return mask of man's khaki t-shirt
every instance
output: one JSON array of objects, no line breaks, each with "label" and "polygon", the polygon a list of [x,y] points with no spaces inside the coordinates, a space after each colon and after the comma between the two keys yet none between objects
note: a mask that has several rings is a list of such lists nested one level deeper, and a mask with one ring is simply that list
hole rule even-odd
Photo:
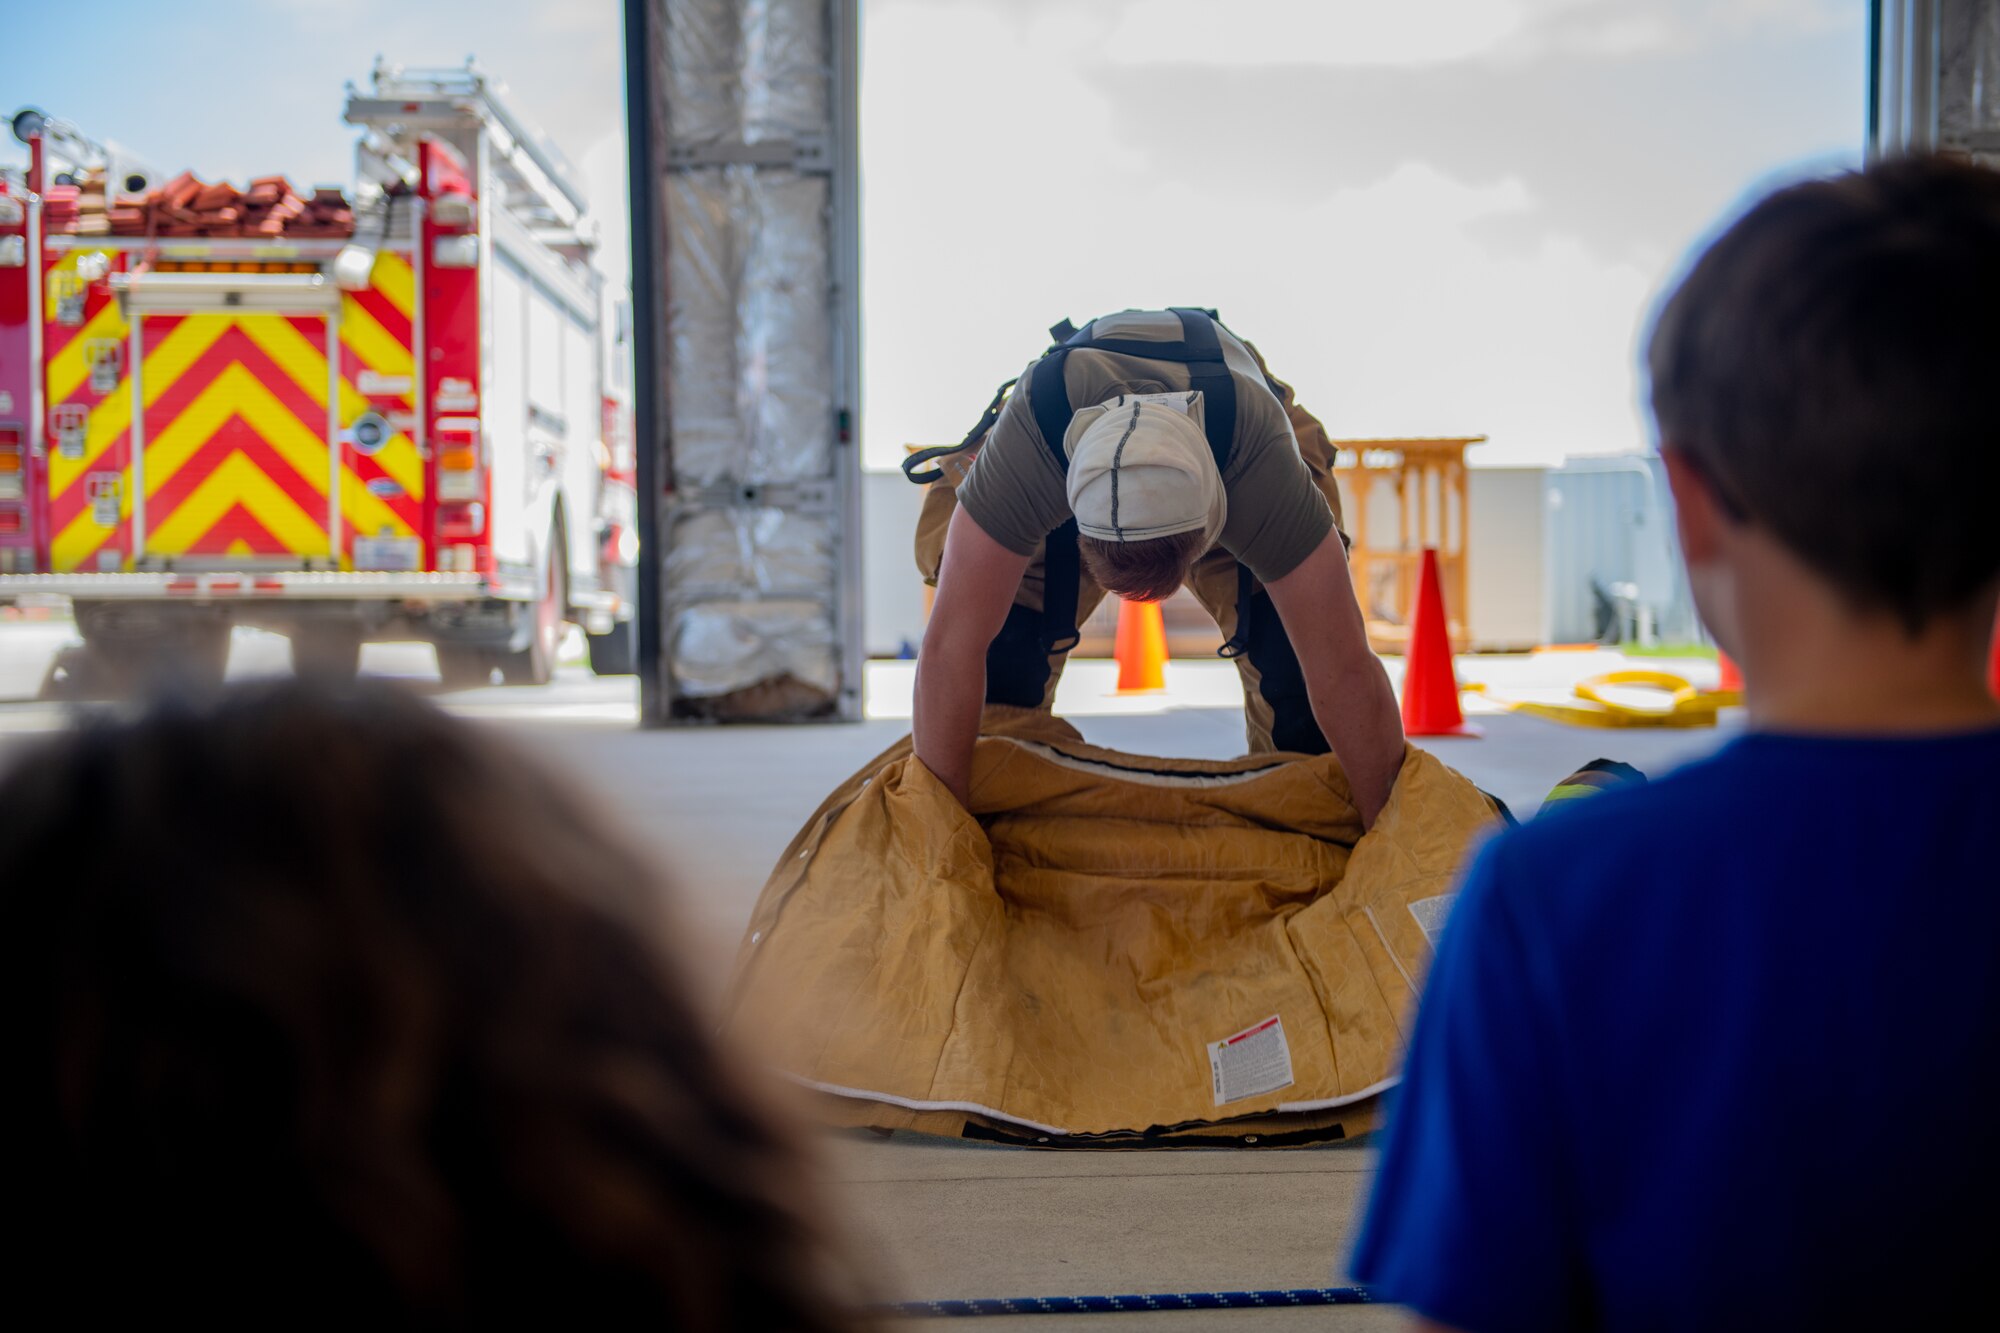
[{"label": "man's khaki t-shirt", "polygon": [[[1334,527],[1333,514],[1302,459],[1286,410],[1269,388],[1252,354],[1236,337],[1218,326],[1220,345],[1236,386],[1235,440],[1223,478],[1229,510],[1218,543],[1266,584],[1290,573],[1325,540]],[[957,491],[957,501],[987,534],[1016,554],[1031,555],[1046,536],[1071,517],[1065,474],[1044,441],[1031,402],[1032,363],[1005,403],[1001,415]],[[1185,364],[1081,347],[1068,354],[1063,374],[1073,408],[1110,401],[1121,395],[1188,391],[1192,380]],[[1096,320],[1097,337],[1177,343],[1182,337],[1182,324],[1171,311],[1129,311]]]}]

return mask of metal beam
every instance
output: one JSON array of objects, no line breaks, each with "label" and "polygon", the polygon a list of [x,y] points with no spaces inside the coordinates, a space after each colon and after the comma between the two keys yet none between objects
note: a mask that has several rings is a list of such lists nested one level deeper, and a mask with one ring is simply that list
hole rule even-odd
[{"label": "metal beam", "polygon": [[664,140],[663,127],[656,124],[660,93],[654,81],[662,35],[655,31],[653,0],[624,0],[634,372],[633,387],[637,504],[639,543],[636,642],[642,726],[657,727],[665,724],[662,606],[661,473],[670,443],[662,398],[664,383],[664,239],[660,234],[659,192],[663,175],[656,152]]}]

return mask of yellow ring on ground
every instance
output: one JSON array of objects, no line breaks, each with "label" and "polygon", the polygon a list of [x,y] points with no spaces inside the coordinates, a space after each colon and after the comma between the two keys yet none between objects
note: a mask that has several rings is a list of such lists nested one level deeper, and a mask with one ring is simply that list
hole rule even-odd
[{"label": "yellow ring on ground", "polygon": [[[1716,712],[1716,702],[1705,697],[1685,678],[1665,672],[1633,669],[1610,672],[1579,682],[1573,689],[1577,697],[1624,716],[1648,718],[1659,718],[1673,714]],[[1639,708],[1603,697],[1600,689],[1612,686],[1641,686],[1659,689],[1670,694],[1670,707],[1665,710]]]}]

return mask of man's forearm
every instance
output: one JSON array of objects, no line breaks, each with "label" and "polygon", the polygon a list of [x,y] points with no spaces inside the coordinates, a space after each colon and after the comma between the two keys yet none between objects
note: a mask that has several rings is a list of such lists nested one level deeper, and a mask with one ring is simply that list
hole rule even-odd
[{"label": "man's forearm", "polygon": [[944,645],[927,643],[919,656],[914,695],[913,739],[916,756],[949,789],[962,806],[968,806],[971,765],[984,694],[985,654],[968,654]]},{"label": "man's forearm", "polygon": [[1321,687],[1308,684],[1314,716],[1343,768],[1364,826],[1371,827],[1388,799],[1404,758],[1405,741],[1394,693],[1380,660],[1371,653],[1354,654],[1338,677]]}]

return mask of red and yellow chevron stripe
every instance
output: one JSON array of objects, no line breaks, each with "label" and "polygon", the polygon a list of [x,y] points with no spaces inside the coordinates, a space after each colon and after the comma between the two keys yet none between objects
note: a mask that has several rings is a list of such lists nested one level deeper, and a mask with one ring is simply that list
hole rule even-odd
[{"label": "red and yellow chevron stripe", "polygon": [[[326,316],[233,311],[144,316],[140,332],[145,516],[141,556],[255,556],[326,560],[330,555],[331,489],[339,486],[340,568],[351,568],[354,535],[408,537],[417,533],[423,497],[424,467],[413,440],[399,429],[372,455],[355,449],[345,434],[356,418],[372,408],[394,421],[411,419],[413,281],[407,260],[386,252],[378,257],[372,289],[343,298],[339,322],[337,380],[329,376]],[[106,394],[90,391],[87,339],[124,341],[127,329],[114,303],[106,303],[48,360],[49,402],[86,404],[90,417],[80,457],[51,450],[52,567],[58,571],[105,569],[110,551],[121,568],[133,565],[130,378]],[[101,496],[110,477],[120,486],[116,524]]]},{"label": "red and yellow chevron stripe", "polygon": [[[45,273],[44,349],[45,391],[51,424],[70,413],[85,418],[81,453],[50,435],[49,472],[54,538],[51,566],[56,572],[114,570],[128,566],[129,530],[127,497],[115,491],[108,499],[112,523],[97,524],[106,507],[92,504],[91,496],[102,486],[129,486],[128,436],[125,428],[130,406],[129,390],[123,373],[108,391],[92,387],[87,349],[126,345],[127,326],[119,306],[102,283],[87,288],[80,325],[61,323],[58,316],[64,285],[77,283],[76,270],[82,252],[63,254]],[[122,268],[122,257],[113,256],[113,264]],[[78,523],[79,510],[89,523]]]}]

